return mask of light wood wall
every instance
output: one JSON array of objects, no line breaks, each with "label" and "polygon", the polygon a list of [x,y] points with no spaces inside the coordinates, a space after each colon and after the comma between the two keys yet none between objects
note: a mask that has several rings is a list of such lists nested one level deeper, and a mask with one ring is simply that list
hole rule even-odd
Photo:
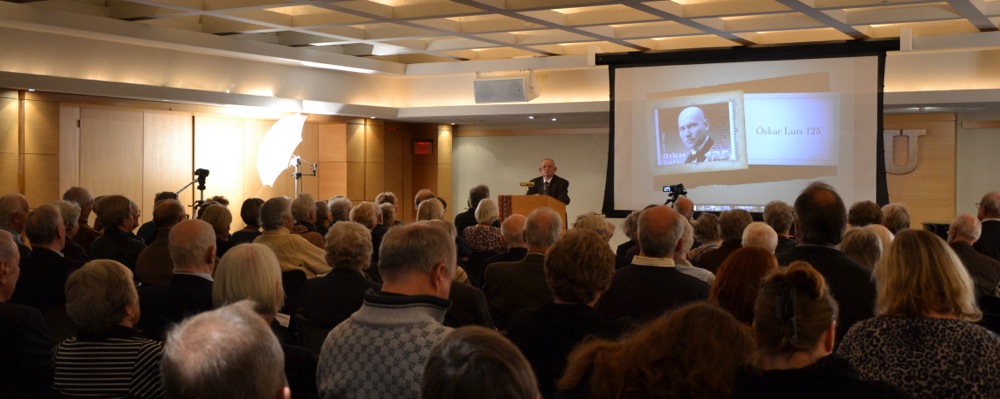
[{"label": "light wood wall", "polygon": [[[890,202],[903,202],[911,214],[911,228],[922,229],[925,222],[934,223],[949,223],[955,217],[956,183],[956,114],[915,114],[913,115],[884,115],[884,126],[885,130],[914,129],[925,129],[926,135],[918,138],[918,161],[916,167],[912,172],[902,175],[887,174],[887,183]],[[898,146],[893,152],[906,154],[906,147]],[[901,159],[896,164],[905,163],[905,158]]]}]

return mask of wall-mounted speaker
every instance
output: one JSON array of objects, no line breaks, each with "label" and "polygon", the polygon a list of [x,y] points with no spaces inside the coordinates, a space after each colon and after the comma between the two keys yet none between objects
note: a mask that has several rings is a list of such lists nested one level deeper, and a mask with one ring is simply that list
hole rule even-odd
[{"label": "wall-mounted speaker", "polygon": [[530,77],[509,77],[511,78],[482,79],[474,81],[475,103],[527,102],[537,97],[538,95],[534,88],[533,81]]}]

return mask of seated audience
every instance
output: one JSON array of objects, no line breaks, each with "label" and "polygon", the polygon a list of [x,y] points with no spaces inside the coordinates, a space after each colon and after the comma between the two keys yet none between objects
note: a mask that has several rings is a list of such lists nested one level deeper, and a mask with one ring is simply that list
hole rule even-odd
[{"label": "seated audience", "polygon": [[75,186],[70,188],[63,194],[62,199],[68,201],[77,203],[81,210],[78,221],[80,230],[74,238],[74,241],[86,250],[89,258],[89,250],[92,243],[102,234],[89,225],[89,219],[94,207],[95,200],[90,191],[85,188]]},{"label": "seated audience", "polygon": [[67,314],[78,326],[77,336],[64,341],[55,348],[53,359],[54,378],[53,386],[63,397],[99,397],[160,398],[164,395],[160,377],[161,343],[147,338],[134,328],[140,316],[139,298],[134,286],[132,272],[117,261],[102,259],[89,262],[69,276],[66,284]]},{"label": "seated audience", "polygon": [[731,253],[742,247],[742,241],[743,233],[747,226],[753,222],[752,217],[749,212],[741,209],[733,209],[735,210],[724,211],[719,217],[719,223],[721,236],[723,240],[721,245],[716,249],[705,254],[698,256],[698,262],[694,264],[715,273],[718,268]]},{"label": "seated audience", "polygon": [[[433,198],[437,198],[435,194],[430,190],[425,188],[420,190],[415,194],[413,203],[415,210],[419,210],[419,205],[426,200]],[[444,205],[442,202],[442,215],[443,213]]]},{"label": "seated audience", "polygon": [[[497,262],[512,262],[521,260],[526,256],[528,251],[524,236],[524,231],[526,220],[525,216],[518,214],[512,214],[506,218],[501,225],[500,231],[506,245],[506,251],[497,255],[487,258],[483,262],[482,269],[485,270],[490,265]],[[481,287],[482,282],[478,283]]]},{"label": "seated audience", "polygon": [[567,357],[574,347],[589,337],[615,339],[628,327],[629,319],[609,319],[598,316],[593,307],[603,292],[609,287],[614,274],[614,255],[604,239],[592,230],[575,228],[567,231],[546,253],[544,266],[546,283],[553,292],[554,298],[540,307],[520,311],[511,316],[507,336],[521,351],[529,361],[538,379],[538,385],[543,397],[552,397],[555,393],[555,382],[565,369]]},{"label": "seated audience", "polygon": [[[216,270],[212,291],[213,305],[218,308],[245,300],[253,301],[253,310],[267,323],[274,324],[274,319],[284,303],[284,291],[281,284],[281,274],[277,259],[269,248],[260,244],[247,244],[234,249],[222,257]],[[289,385],[296,398],[318,398],[315,380],[315,376],[317,361],[316,356],[303,347],[283,343],[280,346],[284,356],[283,368]]]},{"label": "seated audience", "polygon": [[910,227],[910,218],[908,210],[904,204],[900,203],[891,203],[882,207],[883,220],[882,223],[892,234],[897,234],[901,231]]},{"label": "seated audience", "polygon": [[764,222],[771,226],[778,235],[778,244],[775,250],[775,254],[781,254],[795,247],[797,243],[791,236],[791,228],[794,221],[794,209],[788,204],[782,201],[771,201],[765,207],[763,214]]},{"label": "seated audience", "polygon": [[[452,304],[445,316],[444,325],[455,328],[468,325],[478,325],[490,328],[495,328],[484,293],[478,288],[471,285],[469,277],[465,273],[462,268],[457,268],[448,298]],[[454,225],[446,220],[437,219],[428,221],[431,225],[445,230],[449,236],[455,237],[456,231]]]},{"label": "seated audience", "polygon": [[[459,234],[463,236],[466,228],[474,226],[478,223],[482,223],[476,215],[481,200],[490,198],[490,190],[488,186],[484,185],[478,185],[470,189],[468,200],[468,208],[466,211],[459,213],[455,216],[454,223]],[[499,227],[499,222],[495,220],[489,223],[494,227]]]},{"label": "seated audience", "polygon": [[350,221],[350,212],[353,207],[353,203],[347,198],[343,196],[334,196],[328,202],[331,212],[333,223],[335,224],[342,221]]},{"label": "seated audience", "polygon": [[505,338],[494,330],[476,326],[461,327],[449,334],[432,349],[424,371],[421,384],[420,397],[440,399],[464,399],[468,398],[489,399],[537,399],[541,397],[530,365],[523,355]]},{"label": "seated audience", "polygon": [[64,220],[56,206],[46,204],[38,207],[29,214],[26,222],[25,233],[31,244],[31,256],[20,261],[20,276],[11,302],[32,306],[40,310],[61,312],[66,302],[64,287],[68,276],[83,265],[83,262],[66,258],[61,252],[67,239]]},{"label": "seated audience", "polygon": [[333,221],[331,212],[328,203],[324,201],[315,201],[316,211],[316,221],[315,225],[318,233],[320,233],[325,238]]},{"label": "seated audience", "polygon": [[146,247],[145,243],[131,232],[137,227],[139,216],[139,208],[132,200],[120,195],[109,195],[95,202],[95,211],[100,222],[104,227],[103,233],[93,243],[88,252],[91,259],[106,259],[115,260],[133,271],[140,252]]},{"label": "seated audience", "polygon": [[722,240],[719,224],[719,218],[715,214],[709,213],[702,213],[693,225],[694,229],[694,239],[701,244],[701,245],[689,251],[688,259],[693,265],[697,265],[701,256],[720,247]]},{"label": "seated audience", "polygon": [[252,241],[261,235],[260,209],[265,202],[259,198],[247,198],[244,202],[241,208],[240,215],[242,220],[246,226],[242,229],[232,234],[229,240],[232,245],[236,245],[242,243],[252,243]]},{"label": "seated audience", "polygon": [[622,226],[624,234],[629,240],[619,245],[616,250],[616,256],[620,258],[625,258],[629,250],[630,249],[637,245],[637,240],[635,236],[637,229],[637,222],[640,211],[637,210],[630,213],[623,222]]},{"label": "seated audience", "polygon": [[381,226],[386,230],[399,224],[395,217],[396,208],[393,204],[389,203],[378,204],[382,215],[382,221]]},{"label": "seated audience", "polygon": [[255,312],[252,303],[244,301],[201,314],[186,321],[173,330],[164,346],[162,364],[163,381],[167,399],[232,398],[261,399],[291,399],[291,392],[283,374],[278,371],[286,360],[277,340]]},{"label": "seated audience", "polygon": [[372,246],[369,229],[359,223],[347,221],[333,225],[327,235],[326,262],[334,268],[322,277],[308,280],[303,286],[303,298],[304,316],[319,324],[332,328],[348,318],[361,307],[365,293],[369,290],[379,291],[381,285],[365,278],[365,271],[370,268]]},{"label": "seated audience", "polygon": [[79,217],[81,210],[80,206],[74,202],[63,200],[60,200],[50,203],[59,209],[65,224],[67,240],[61,253],[68,258],[84,263],[89,260],[86,249],[72,239],[80,232]]},{"label": "seated audience", "polygon": [[874,380],[882,379],[899,386],[917,398],[1000,398],[1000,337],[973,322],[982,318],[976,302],[973,282],[960,261],[941,239],[932,233],[921,230],[904,230],[898,234],[873,275],[878,289],[877,317],[857,323],[842,341],[837,352],[855,367],[863,379]]},{"label": "seated audience", "polygon": [[606,218],[602,215],[593,212],[589,212],[584,214],[579,215],[572,226],[573,229],[587,229],[595,232],[606,241],[610,240],[614,233],[613,229],[609,230]]},{"label": "seated audience", "polygon": [[975,250],[973,246],[980,236],[982,229],[981,223],[975,216],[968,214],[962,214],[957,216],[951,224],[948,231],[948,242],[950,247],[959,258],[973,280],[977,298],[985,296],[1000,296],[1000,261],[994,259]]},{"label": "seated audience", "polygon": [[883,224],[883,211],[877,204],[869,200],[855,202],[848,210],[848,222],[851,227],[862,227],[874,224]]},{"label": "seated audience", "polygon": [[578,347],[568,358],[568,369],[558,383],[559,398],[728,398],[732,390],[734,376],[737,370],[747,359],[752,349],[752,342],[742,325],[726,311],[704,303],[694,303],[677,309],[650,322],[634,333],[618,341],[592,340]]},{"label": "seated audience", "polygon": [[299,235],[318,248],[325,248],[324,236],[318,230],[316,226],[317,216],[317,211],[316,202],[310,194],[305,193],[301,193],[292,201],[291,206],[292,215],[295,221],[291,233]]},{"label": "seated audience", "polygon": [[751,222],[743,231],[741,244],[744,248],[750,246],[763,248],[769,251],[773,254],[777,248],[778,242],[778,235],[769,225],[763,222]]},{"label": "seated audience", "polygon": [[470,247],[473,252],[488,254],[491,256],[503,252],[506,248],[499,226],[493,226],[497,223],[498,215],[498,209],[496,203],[492,200],[487,198],[480,201],[478,206],[475,211],[476,219],[476,224],[469,226],[461,231],[457,225],[456,230],[460,231],[463,237]]},{"label": "seated audience", "polygon": [[758,349],[750,358],[750,365],[738,372],[732,398],[910,398],[908,394],[888,383],[862,380],[848,362],[833,354],[837,304],[830,295],[821,275],[804,262],[795,262],[788,267],[770,275],[762,287],[754,305],[754,331]]},{"label": "seated audience", "polygon": [[752,325],[754,320],[754,302],[762,282],[767,275],[778,268],[777,260],[772,254],[763,248],[755,247],[746,247],[738,250],[729,256],[720,268],[709,295],[709,302],[729,311],[738,320],[748,327]]},{"label": "seated audience", "polygon": [[694,204],[692,200],[686,196],[679,196],[672,206],[673,210],[684,217],[689,223],[694,223]]},{"label": "seated audience", "polygon": [[230,228],[232,221],[232,214],[226,206],[217,203],[205,206],[200,219],[210,224],[215,232],[216,240],[217,257],[221,257],[234,245],[229,241],[230,235]]},{"label": "seated audience", "polygon": [[[382,192],[376,196],[375,200],[376,204],[380,205],[388,204],[392,205],[393,209],[392,215],[396,216],[400,215],[400,206],[397,196],[392,192]],[[393,218],[389,218],[388,221],[383,220],[383,224],[387,227],[390,227],[403,224],[402,222]],[[384,212],[383,215],[387,215]]]},{"label": "seated audience", "polygon": [[[688,259],[688,255],[695,241],[693,232],[695,228],[689,223],[683,223],[684,228],[681,240],[680,246],[674,254],[675,269],[683,273],[695,277],[705,282],[711,286],[714,282],[717,276],[705,269],[693,266]],[[628,265],[616,265],[617,269]],[[615,260],[620,262],[620,259]]]},{"label": "seated audience", "polygon": [[[421,202],[417,207],[416,220],[420,221],[425,220],[443,219],[445,213],[445,209],[443,203],[435,197],[431,197]],[[430,199],[434,199],[434,201],[427,201]]]},{"label": "seated audience", "polygon": [[[142,224],[138,229],[136,235],[143,240],[146,245],[152,244],[156,238],[158,233],[158,229],[153,221],[151,220]],[[178,194],[171,191],[158,192],[154,197],[153,209],[163,201],[168,200],[179,200]]]},{"label": "seated audience", "polygon": [[24,231],[27,219],[30,212],[30,206],[26,198],[20,194],[8,194],[0,197],[0,230],[10,233],[14,241],[18,248],[20,259],[25,260],[30,254],[30,247],[22,241],[21,235]]},{"label": "seated audience", "polygon": [[871,224],[863,228],[869,230],[875,233],[879,238],[882,244],[883,254],[887,251],[895,236],[884,226],[880,224]]},{"label": "seated audience", "polygon": [[846,255],[868,269],[873,271],[883,253],[883,249],[882,242],[876,233],[871,229],[860,227],[852,227],[845,232],[840,248],[841,250]]},{"label": "seated audience", "polygon": [[[380,207],[372,202],[367,201],[363,201],[350,210],[350,220],[360,224],[369,229],[373,250],[371,254],[371,265],[378,265],[380,245],[387,230],[381,226],[381,211]],[[375,282],[382,282],[381,278],[376,267],[366,270],[366,275]]]},{"label": "seated audience", "polygon": [[254,240],[254,243],[266,245],[274,251],[281,266],[282,272],[301,271],[309,278],[329,272],[331,268],[325,263],[325,251],[308,242],[305,238],[290,233],[294,220],[292,216],[289,199],[283,197],[277,197],[267,200],[261,208],[261,221],[264,231],[262,235]]},{"label": "seated audience", "polygon": [[183,205],[178,200],[164,200],[157,205],[153,212],[153,220],[159,230],[154,241],[140,252],[137,262],[135,275],[138,281],[146,285],[168,284],[173,276],[173,263],[168,246],[170,230],[177,224],[185,220],[189,217]]},{"label": "seated audience", "polygon": [[990,192],[983,195],[980,201],[977,205],[977,217],[981,222],[982,233],[974,245],[975,249],[980,252],[995,259],[1000,260],[1000,192]]}]

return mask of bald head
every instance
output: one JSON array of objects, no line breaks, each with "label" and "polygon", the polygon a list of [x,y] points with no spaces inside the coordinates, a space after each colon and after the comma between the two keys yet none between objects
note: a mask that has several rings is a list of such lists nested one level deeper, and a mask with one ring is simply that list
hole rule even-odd
[{"label": "bald head", "polygon": [[170,230],[168,246],[171,258],[174,264],[174,272],[199,273],[213,274],[214,270],[216,253],[216,237],[213,227],[205,221],[196,219],[183,221],[177,224]]},{"label": "bald head", "polygon": [[697,107],[688,107],[681,111],[678,117],[678,126],[680,138],[687,148],[691,150],[695,150],[703,145],[708,138],[709,124],[702,110]]},{"label": "bald head", "polygon": [[526,248],[526,243],[524,237],[524,233],[526,221],[526,217],[519,214],[513,214],[506,218],[501,225],[501,233],[508,247],[513,248]]},{"label": "bald head", "polygon": [[187,215],[183,206],[177,199],[167,199],[162,201],[154,207],[153,217],[153,221],[157,228],[162,229],[170,229],[185,218]]},{"label": "bald head", "polygon": [[833,187],[821,182],[816,182],[809,185],[797,198],[794,205],[796,220],[802,242],[813,244],[830,245],[835,245],[840,243],[847,224],[847,212],[844,203]]},{"label": "bald head", "polygon": [[661,205],[643,211],[638,220],[638,235],[641,255],[656,258],[668,258],[673,256],[684,230],[684,218],[669,207]]},{"label": "bald head", "polygon": [[685,196],[680,196],[674,203],[673,208],[676,212],[680,214],[690,221],[693,219],[694,205],[692,200]]},{"label": "bald head", "polygon": [[437,197],[432,191],[428,189],[420,189],[416,194],[414,200],[414,205],[415,209],[419,207],[420,203],[428,199]]},{"label": "bald head", "polygon": [[961,242],[969,244],[973,244],[978,240],[981,235],[982,228],[981,223],[976,217],[970,214],[959,214],[949,226],[948,239],[948,243]]},{"label": "bald head", "polygon": [[24,231],[30,207],[26,198],[20,194],[8,194],[0,197],[0,224],[20,233]]},{"label": "bald head", "polygon": [[528,216],[525,225],[525,240],[530,251],[535,252],[546,252],[558,239],[562,230],[562,219],[560,215],[552,209],[547,207],[543,207],[534,210]]}]

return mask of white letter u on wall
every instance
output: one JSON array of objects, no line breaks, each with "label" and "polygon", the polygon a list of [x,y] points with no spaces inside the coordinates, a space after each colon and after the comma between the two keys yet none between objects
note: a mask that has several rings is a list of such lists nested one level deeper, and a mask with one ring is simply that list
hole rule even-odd
[{"label": "white letter u on wall", "polygon": [[[925,129],[914,129],[910,130],[883,130],[884,158],[885,169],[887,173],[899,175],[910,173],[916,168],[918,160],[917,156],[918,152],[918,137],[926,135]],[[908,143],[907,162],[903,165],[897,165],[894,161],[894,138],[900,136],[906,136]]]}]

